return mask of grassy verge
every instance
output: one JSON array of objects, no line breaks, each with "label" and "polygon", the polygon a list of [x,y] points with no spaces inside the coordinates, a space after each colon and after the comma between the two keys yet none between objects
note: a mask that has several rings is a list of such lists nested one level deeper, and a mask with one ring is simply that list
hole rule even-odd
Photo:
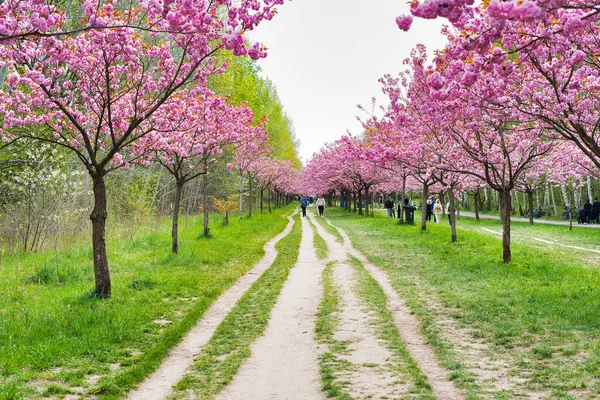
[{"label": "grassy verge", "polygon": [[[326,222],[325,218],[315,218],[318,222],[327,232],[335,237],[337,242],[342,243],[343,243],[343,239],[339,232],[333,227]],[[338,214],[340,211],[335,210]]]},{"label": "grassy verge", "polygon": [[414,385],[410,392],[418,395],[417,399],[436,399],[432,395],[431,386],[419,367],[406,348],[391,313],[387,308],[387,297],[377,282],[364,268],[362,264],[358,259],[351,257],[351,262],[357,271],[358,291],[364,302],[375,315],[375,322],[378,337],[385,342],[387,346],[400,361],[400,372],[411,377]]},{"label": "grassy verge", "polygon": [[250,347],[253,341],[263,333],[268,323],[270,312],[276,301],[281,289],[297,260],[302,232],[299,216],[295,216],[295,224],[292,232],[278,243],[276,247],[278,254],[274,263],[251,287],[217,329],[214,335],[195,361],[191,371],[176,386],[176,390],[172,398],[179,398],[186,393],[193,393],[194,398],[210,398],[217,393],[231,381],[244,360],[250,356]]},{"label": "grassy verge", "polygon": [[308,220],[313,232],[313,245],[315,248],[317,257],[320,259],[324,259],[327,258],[329,250],[328,251],[328,246],[325,240],[318,234],[317,229],[311,218]]},{"label": "grassy verge", "polygon": [[217,297],[261,258],[265,242],[282,230],[288,222],[285,216],[291,209],[275,211],[272,215],[256,215],[250,220],[223,226],[218,216],[211,216],[212,239],[202,237],[202,218],[184,218],[180,225],[181,252],[176,256],[170,252],[170,224],[166,219],[153,230],[120,239],[108,238],[108,253],[113,283],[113,297],[105,301],[90,295],[93,284],[93,271],[90,246],[76,245],[64,251],[3,257],[0,271],[0,399],[33,399],[41,397],[60,397],[70,393],[87,396],[95,393],[105,398],[118,398],[158,366],[168,351],[192,326]]},{"label": "grassy verge", "polygon": [[344,391],[345,383],[335,377],[342,371],[351,368],[351,364],[349,362],[339,358],[338,355],[348,353],[348,343],[334,339],[334,333],[339,320],[337,316],[340,311],[340,296],[338,287],[334,284],[333,273],[334,262],[329,262],[323,273],[322,282],[324,293],[317,315],[316,330],[316,337],[319,342],[327,346],[327,351],[321,354],[319,362],[320,370],[320,374],[323,381],[323,389],[328,397],[343,400],[350,400],[351,398],[348,393]]},{"label": "grassy verge", "polygon": [[328,217],[350,235],[353,244],[375,264],[387,271],[394,287],[405,300],[421,321],[423,331],[434,346],[443,365],[453,371],[453,377],[458,386],[467,387],[473,397],[479,390],[462,364],[463,360],[451,343],[444,339],[436,320],[436,314],[429,306],[425,293],[430,291],[441,304],[446,315],[471,332],[473,336],[487,344],[495,357],[507,360],[519,388],[516,393],[510,393],[497,398],[513,398],[520,395],[518,391],[544,391],[551,394],[552,398],[596,398],[600,392],[600,347],[597,339],[600,335],[599,307],[600,299],[600,271],[583,267],[575,261],[551,249],[541,250],[517,243],[513,245],[513,261],[506,265],[501,262],[501,244],[498,240],[476,232],[460,230],[458,243],[450,243],[448,225],[430,225],[424,233],[419,227],[393,224],[383,218],[363,218],[330,209]]}]

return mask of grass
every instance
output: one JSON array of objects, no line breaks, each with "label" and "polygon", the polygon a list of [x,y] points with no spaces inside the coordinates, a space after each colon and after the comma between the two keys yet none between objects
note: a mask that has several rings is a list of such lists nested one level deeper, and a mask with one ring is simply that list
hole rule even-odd
[{"label": "grass", "polygon": [[[327,232],[335,237],[337,242],[342,243],[344,242],[343,238],[338,231],[338,230],[333,227],[326,222],[325,218],[316,218],[316,219],[321,226],[324,227]],[[342,212],[337,210],[336,210],[337,213]]]},{"label": "grass", "polygon": [[351,257],[351,263],[357,271],[358,291],[364,302],[375,315],[375,319],[374,324],[377,328],[378,337],[387,344],[387,348],[393,352],[400,362],[400,371],[405,374],[411,377],[414,387],[410,392],[414,394],[419,394],[418,399],[433,399],[431,388],[427,378],[420,369],[417,363],[412,357],[408,351],[400,335],[398,328],[395,323],[392,314],[387,307],[387,298],[383,290],[378,283],[364,268],[362,264],[358,259]]},{"label": "grass", "polygon": [[340,400],[351,400],[350,395],[344,390],[345,386],[344,382],[337,379],[341,371],[347,370],[352,367],[349,362],[344,360],[339,357],[340,354],[346,354],[348,351],[348,343],[334,339],[334,333],[339,321],[338,314],[340,311],[340,295],[338,287],[334,283],[333,272],[334,262],[329,262],[324,270],[321,282],[323,286],[324,295],[318,310],[316,326],[316,338],[321,343],[327,345],[327,351],[320,355],[319,360],[320,374],[323,381],[322,388],[329,398],[334,398]]},{"label": "grass", "polygon": [[170,348],[180,340],[219,295],[257,262],[264,253],[263,244],[285,228],[290,209],[276,211],[270,215],[256,215],[250,220],[223,226],[216,215],[212,217],[212,239],[205,239],[202,234],[202,218],[183,218],[180,224],[180,253],[175,255],[170,252],[170,220],[164,220],[147,231],[120,237],[108,236],[108,254],[113,284],[113,296],[106,301],[92,296],[93,272],[90,246],[77,244],[64,251],[4,256],[0,269],[0,399],[40,398],[43,393],[53,396],[72,391],[98,395],[102,398],[119,398],[158,366]]},{"label": "grass", "polygon": [[177,398],[191,392],[194,398],[211,398],[231,381],[244,360],[250,356],[250,347],[253,341],[263,333],[267,325],[271,311],[290,272],[297,260],[302,232],[299,217],[295,215],[295,224],[290,234],[280,241],[276,246],[278,254],[274,263],[251,287],[217,329],[214,335],[193,364],[192,370],[177,384],[172,398]]},{"label": "grass", "polygon": [[[585,268],[575,260],[551,249],[543,250],[518,243],[512,244],[513,260],[509,265],[501,262],[501,244],[499,240],[480,233],[460,229],[458,243],[451,244],[448,224],[428,225],[427,231],[421,231],[419,226],[396,225],[385,218],[364,218],[331,209],[328,216],[351,236],[353,244],[375,264],[387,271],[394,287],[420,319],[423,331],[434,346],[443,366],[452,370],[452,377],[457,385],[469,389],[469,397],[474,398],[481,393],[463,364],[461,356],[449,341],[444,339],[428,300],[428,292],[440,302],[446,313],[491,348],[495,356],[508,360],[518,378],[524,380],[518,390],[540,390],[552,393],[553,398],[594,398],[600,394],[600,347],[597,339],[600,335],[600,270]],[[582,236],[592,235],[586,231]]]},{"label": "grass", "polygon": [[[311,218],[309,218],[308,221],[312,229],[313,233],[313,245],[316,251],[316,254],[319,259],[323,259],[327,258],[329,252],[327,242],[318,234],[317,229]],[[320,217],[315,217],[318,218]]]}]

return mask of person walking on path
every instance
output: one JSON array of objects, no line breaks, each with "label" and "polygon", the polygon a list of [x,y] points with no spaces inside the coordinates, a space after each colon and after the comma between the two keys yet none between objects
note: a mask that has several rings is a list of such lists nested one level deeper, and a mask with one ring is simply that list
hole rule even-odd
[{"label": "person walking on path", "polygon": [[593,211],[593,215],[595,218],[595,222],[596,224],[600,224],[600,202],[597,197],[596,199],[595,197],[595,202],[594,200],[592,211]]},{"label": "person walking on path", "polygon": [[306,217],[306,210],[308,206],[308,199],[304,196],[302,196],[300,200],[300,206],[302,210],[302,217]]},{"label": "person walking on path", "polygon": [[388,218],[391,218],[392,216],[393,207],[393,203],[391,199],[388,198],[385,202],[385,208],[387,209],[388,213]]},{"label": "person walking on path", "polygon": [[583,223],[588,222],[586,223],[591,223],[591,216],[593,206],[592,205],[590,202],[589,198],[585,203],[583,207],[585,215],[584,214],[584,219]]},{"label": "person walking on path", "polygon": [[322,197],[324,196],[319,196],[316,202],[316,204],[318,208],[319,216],[322,217],[323,217],[325,205],[325,199]]},{"label": "person walking on path", "polygon": [[433,210],[435,218],[435,221],[438,225],[440,222],[441,216],[443,212],[443,207],[441,203],[438,199],[436,199],[433,208]]}]

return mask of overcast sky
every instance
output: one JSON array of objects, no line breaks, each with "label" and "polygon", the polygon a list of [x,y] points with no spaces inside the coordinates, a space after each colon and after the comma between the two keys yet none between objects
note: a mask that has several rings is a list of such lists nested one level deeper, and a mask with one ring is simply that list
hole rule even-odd
[{"label": "overcast sky", "polygon": [[408,14],[407,0],[292,0],[279,7],[279,14],[271,21],[267,21],[250,34],[250,39],[264,43],[269,49],[269,56],[259,62],[263,75],[271,79],[275,85],[288,116],[293,120],[296,134],[301,141],[300,155],[304,163],[327,142],[334,141],[349,131],[356,135],[361,132],[361,125],[356,119],[357,115],[365,115],[356,106],[361,103],[369,110],[372,96],[384,101],[378,79],[387,73],[397,74],[402,68],[402,60],[407,57],[417,43],[424,43],[429,50],[443,47],[446,41],[440,33],[442,24],[440,20],[431,21],[415,20],[409,32],[399,31],[394,19],[401,14]]}]

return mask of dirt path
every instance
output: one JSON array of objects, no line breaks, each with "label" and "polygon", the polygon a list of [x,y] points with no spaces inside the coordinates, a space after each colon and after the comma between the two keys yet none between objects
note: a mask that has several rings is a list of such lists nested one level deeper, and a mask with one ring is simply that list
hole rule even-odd
[{"label": "dirt path", "polygon": [[289,276],[271,313],[268,325],[263,336],[254,343],[251,348],[252,355],[241,368],[231,384],[214,398],[218,399],[235,400],[245,399],[268,400],[318,400],[327,398],[321,391],[321,383],[318,364],[318,345],[314,338],[316,314],[322,295],[320,280],[325,264],[321,261],[317,260],[313,246],[313,232],[306,219],[302,217],[302,236],[298,261]]},{"label": "dirt path", "polygon": [[274,245],[292,231],[293,218],[288,216],[289,222],[284,231],[266,243],[264,247],[265,255],[256,265],[253,269],[243,276],[231,287],[222,294],[204,314],[199,322],[187,335],[178,346],[173,349],[160,367],[151,375],[136,389],[130,392],[128,400],[156,400],[165,398],[172,392],[172,386],[178,382],[184,375],[185,371],[193,362],[194,357],[212,336],[218,326],[252,284],[271,266],[277,255]]},{"label": "dirt path", "polygon": [[[515,236],[533,240],[546,244],[554,246],[558,246],[577,250],[581,250],[595,253],[600,254],[600,250],[565,244],[531,236],[519,235],[515,235]],[[501,231],[494,230],[486,228],[480,228],[482,231],[496,235],[502,235]]]},{"label": "dirt path", "polygon": [[[534,219],[534,224],[545,224],[552,225],[569,226],[569,221],[559,221],[539,219]],[[600,224],[578,224],[576,218],[571,226],[579,228],[585,228],[600,229]],[[485,219],[497,220],[499,221],[501,217],[497,216],[484,214],[480,214],[480,218]],[[518,222],[529,222],[529,218],[515,217],[511,217],[511,221]],[[471,218],[475,218],[475,213],[461,211],[459,215]]]},{"label": "dirt path", "polygon": [[[357,272],[349,263],[348,254],[342,245],[319,224],[315,221],[318,233],[328,243],[329,251],[329,261],[335,262],[333,273],[336,285],[340,291],[340,301],[341,311],[338,316],[339,320],[334,336],[335,340],[349,344],[347,354],[339,354],[338,358],[345,361],[348,366],[336,376],[338,382],[344,382],[343,387],[353,399],[387,399],[410,394],[411,386],[408,382],[410,378],[402,375],[396,366],[401,361],[385,346],[387,345],[376,337],[374,317],[356,293]],[[310,218],[315,218],[313,213],[309,213]]]},{"label": "dirt path", "polygon": [[[448,378],[449,372],[440,366],[431,347],[427,345],[424,336],[421,334],[418,321],[409,308],[393,288],[386,273],[371,263],[358,251],[352,247],[350,240],[346,233],[327,220],[329,224],[338,230],[344,240],[344,251],[360,260],[366,269],[382,288],[388,300],[388,308],[392,313],[397,326],[409,352],[418,364],[422,372],[427,376],[436,397],[443,400],[463,399],[464,397]],[[329,238],[327,243],[333,243]]]}]

